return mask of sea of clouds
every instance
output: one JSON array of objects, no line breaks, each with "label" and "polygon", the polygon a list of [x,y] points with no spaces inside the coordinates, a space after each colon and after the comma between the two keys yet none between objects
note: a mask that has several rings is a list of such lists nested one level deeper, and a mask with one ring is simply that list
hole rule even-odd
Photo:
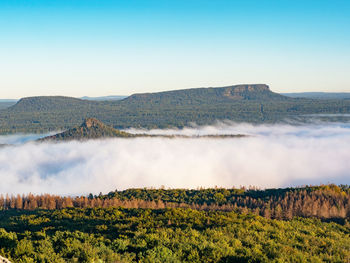
[{"label": "sea of clouds", "polygon": [[22,144],[28,142],[34,141],[43,137],[54,134],[55,133],[49,133],[47,134],[15,134],[3,136],[0,135],[0,145],[4,144],[17,145]]},{"label": "sea of clouds", "polygon": [[[246,134],[251,136],[240,138],[227,138],[223,139],[203,138],[192,139],[182,138],[146,138],[94,140],[83,142],[43,143],[28,142],[28,135],[0,136],[0,144],[17,142],[16,146],[0,147],[0,193],[47,193],[69,195],[75,195],[113,191],[129,188],[143,187],[190,188],[218,186],[222,187],[257,186],[261,188],[297,186],[308,184],[332,183],[341,184],[350,184],[350,123],[295,125],[259,125],[224,123],[219,123],[215,126],[191,127],[179,130],[127,130],[134,133],[198,135],[235,134]],[[32,139],[37,137],[30,135]]]}]

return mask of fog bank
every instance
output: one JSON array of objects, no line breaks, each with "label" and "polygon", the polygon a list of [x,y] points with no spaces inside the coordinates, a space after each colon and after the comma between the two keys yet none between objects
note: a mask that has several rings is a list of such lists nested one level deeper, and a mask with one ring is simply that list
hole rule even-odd
[{"label": "fog bank", "polygon": [[0,144],[6,144],[15,145],[22,144],[27,142],[34,141],[41,138],[54,134],[55,133],[48,133],[46,134],[18,134],[4,135],[0,135]]},{"label": "fog bank", "polygon": [[249,134],[251,137],[223,139],[179,139],[157,138],[111,139],[82,142],[73,142],[53,144],[49,143],[29,143],[12,147],[0,148],[0,193],[46,193],[70,195],[102,192],[106,193],[113,190],[140,187],[169,187],[173,188],[222,187],[244,186],[254,185],[262,188],[271,187],[283,187],[307,184],[334,183],[350,184],[350,124],[313,125],[303,126],[279,125],[257,125],[222,123],[215,126],[186,128],[182,130],[154,130],[150,131],[128,130],[135,132],[145,132],[153,134],[184,134],[188,135],[221,134]]}]

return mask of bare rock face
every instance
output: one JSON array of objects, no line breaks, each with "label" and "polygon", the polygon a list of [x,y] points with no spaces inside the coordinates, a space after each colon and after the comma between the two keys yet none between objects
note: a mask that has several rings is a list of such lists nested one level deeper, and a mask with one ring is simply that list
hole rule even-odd
[{"label": "bare rock face", "polygon": [[267,98],[271,97],[272,98],[273,98],[277,95],[270,91],[269,86],[264,84],[255,84],[251,85],[247,84],[248,85],[239,85],[226,87],[222,89],[222,95],[225,97],[232,99],[258,99],[263,96]]},{"label": "bare rock face", "polygon": [[94,118],[87,118],[89,119],[84,119],[86,120],[82,123],[81,127],[91,128],[96,127],[104,127],[105,125],[100,121]]}]

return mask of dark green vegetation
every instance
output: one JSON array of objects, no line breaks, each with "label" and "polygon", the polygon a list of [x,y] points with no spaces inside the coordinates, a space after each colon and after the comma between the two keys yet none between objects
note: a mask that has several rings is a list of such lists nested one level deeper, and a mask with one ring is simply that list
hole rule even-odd
[{"label": "dark green vegetation", "polygon": [[142,200],[150,202],[159,201],[165,202],[168,206],[171,204],[176,204],[181,207],[187,207],[202,209],[215,209],[230,211],[234,210],[245,211],[249,211],[269,218],[286,219],[290,219],[295,216],[308,217],[315,217],[323,219],[331,219],[343,221],[342,219],[350,218],[350,188],[346,185],[341,186],[331,185],[323,185],[298,188],[272,189],[261,190],[255,189],[247,189],[243,188],[239,189],[234,188],[230,189],[221,188],[192,190],[186,189],[130,189],[122,191],[111,192],[107,195],[98,197],[104,199],[116,198],[121,201]]},{"label": "dark green vegetation", "polygon": [[46,210],[24,211],[9,210],[0,213],[0,253],[7,257],[15,262],[68,262],[347,262],[350,258],[350,226],[333,223],[326,223],[316,219],[306,219],[298,218],[288,221],[273,220],[250,214],[240,214],[233,212],[211,211],[201,211],[180,208],[158,209],[92,208],[79,209],[75,208],[58,210]]},{"label": "dark green vegetation", "polygon": [[350,113],[350,100],[323,100],[292,98],[271,92],[268,86],[261,84],[255,85],[241,85],[218,88],[204,88],[180,90],[156,93],[135,94],[122,100],[114,101],[92,101],[63,97],[35,97],[21,99],[16,105],[4,110],[0,110],[0,133],[29,132],[44,132],[56,130],[65,130],[79,125],[84,119],[92,117],[100,120],[106,124],[115,128],[139,127],[150,128],[182,127],[194,123],[201,125],[214,123],[218,120],[230,120],[240,122],[248,122],[257,123],[282,121],[287,118],[296,117],[308,114],[322,114]]},{"label": "dark green vegetation", "polygon": [[115,96],[111,95],[113,96],[108,96],[96,97],[92,97],[84,96],[86,97],[82,97],[80,98],[84,100],[101,101],[116,100],[120,100],[125,98],[128,96],[123,96],[113,95]]},{"label": "dark green vegetation", "polygon": [[123,138],[134,138],[138,137],[157,138],[159,137],[164,138],[214,138],[218,139],[231,138],[236,138],[245,137],[245,135],[238,134],[232,135],[199,135],[195,136],[175,135],[157,135],[137,134],[133,134],[118,130],[111,127],[105,125],[97,119],[91,118],[87,118],[80,126],[69,129],[61,133],[39,139],[38,142],[49,141],[61,141],[80,140],[84,140],[104,138],[116,138],[114,137]]},{"label": "dark green vegetation", "polygon": [[119,191],[111,192],[106,195],[93,196],[91,193],[88,197],[64,197],[47,195],[33,196],[35,195],[21,196],[0,196],[0,209],[19,209],[30,210],[38,208],[47,209],[59,209],[73,207],[77,208],[118,207],[120,206],[128,208],[152,208],[156,209],[169,208],[188,208],[200,210],[221,210],[223,211],[250,212],[269,218],[280,219],[291,219],[296,216],[303,217],[315,217],[325,220],[331,220],[344,223],[346,219],[350,218],[350,186],[324,185],[311,187],[261,190],[253,189],[231,189],[217,188],[193,190],[185,189],[130,189],[123,191]]},{"label": "dark green vegetation", "polygon": [[[350,258],[350,225],[348,221],[350,217],[350,186],[323,185],[311,187],[261,190],[253,189],[204,189],[196,190],[174,189],[132,189],[114,192],[104,195],[72,198],[46,195],[36,196],[32,195],[12,197],[0,197],[0,254],[16,262],[348,262]],[[261,217],[260,206],[263,212]]]},{"label": "dark green vegetation", "polygon": [[84,121],[79,127],[75,127],[68,130],[64,132],[53,135],[38,140],[41,141],[57,141],[78,140],[82,140],[102,138],[117,137],[127,138],[131,137],[135,137],[135,135],[112,128],[105,125],[101,122],[93,118],[89,118]]}]

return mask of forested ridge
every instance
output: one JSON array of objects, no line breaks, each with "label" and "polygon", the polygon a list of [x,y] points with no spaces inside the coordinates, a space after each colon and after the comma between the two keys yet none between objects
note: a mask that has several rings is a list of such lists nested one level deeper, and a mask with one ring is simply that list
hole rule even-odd
[{"label": "forested ridge", "polygon": [[[287,118],[293,118],[311,114],[325,114],[350,113],[350,100],[336,99],[317,99],[295,98],[288,97],[272,92],[267,85],[261,84],[240,85],[217,88],[202,88],[170,91],[155,93],[134,94],[124,99],[116,101],[91,101],[65,97],[36,97],[24,98],[9,108],[0,110],[0,133],[31,132],[43,132],[69,129],[80,124],[85,118],[95,118],[110,126],[118,129],[132,127],[155,128],[183,127],[193,123],[200,125],[213,124],[217,121],[229,120],[239,122],[261,123],[282,121]],[[340,120],[344,117],[339,116]]]},{"label": "forested ridge", "polygon": [[190,190],[186,189],[131,189],[104,194],[72,197],[49,195],[32,195],[0,196],[0,254],[15,262],[348,262],[350,258],[350,235],[349,212],[350,188],[346,185],[323,185],[295,188],[261,190],[254,188],[225,189],[219,188]]}]

